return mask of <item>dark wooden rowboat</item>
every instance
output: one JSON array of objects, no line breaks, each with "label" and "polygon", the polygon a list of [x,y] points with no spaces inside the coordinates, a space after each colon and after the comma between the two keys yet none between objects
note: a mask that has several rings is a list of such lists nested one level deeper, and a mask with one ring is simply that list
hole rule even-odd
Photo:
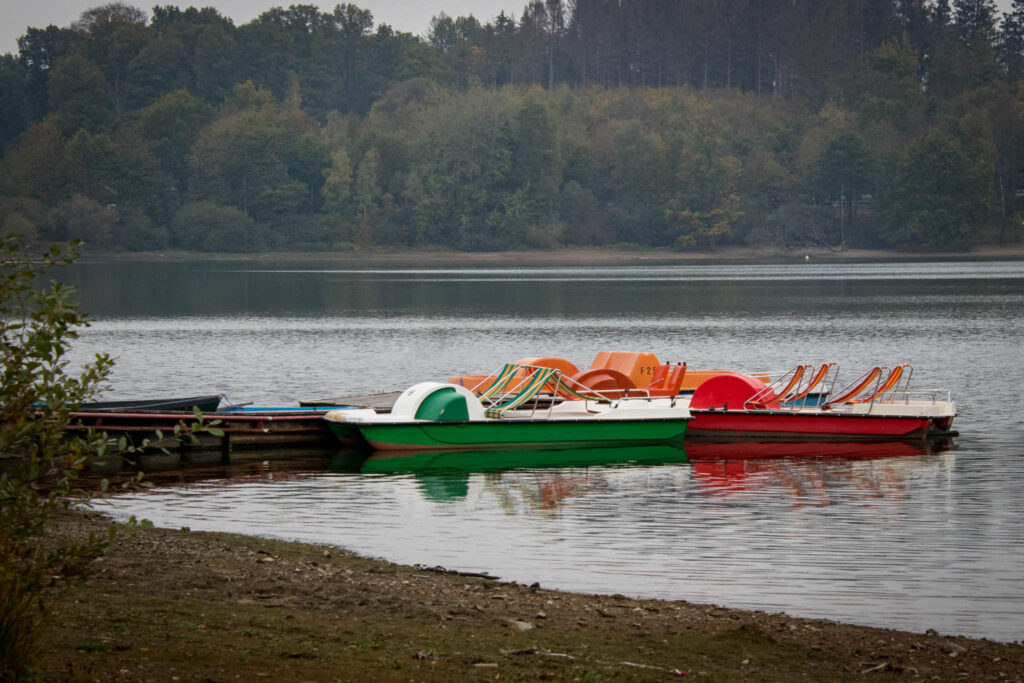
[{"label": "dark wooden rowboat", "polygon": [[109,401],[82,403],[76,412],[162,412],[185,412],[192,413],[195,406],[204,413],[216,411],[220,403],[222,395],[212,395],[177,398]]}]

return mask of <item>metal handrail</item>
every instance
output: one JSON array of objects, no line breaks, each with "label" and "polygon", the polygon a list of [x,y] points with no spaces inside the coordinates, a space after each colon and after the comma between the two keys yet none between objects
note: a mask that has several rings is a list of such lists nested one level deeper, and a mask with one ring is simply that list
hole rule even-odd
[{"label": "metal handrail", "polygon": [[[546,402],[548,418],[554,406],[561,402],[558,393],[559,385],[570,389],[584,401],[584,410],[590,412],[590,402],[615,403],[620,397],[610,396],[600,390],[587,387],[556,369],[524,364],[514,364],[514,373],[503,393],[480,398],[486,410],[497,407],[510,396],[515,396],[526,387],[535,373],[541,370],[551,370],[552,374],[544,386],[538,390],[537,397],[548,386],[554,385],[554,392],[549,395],[551,400]],[[514,416],[512,418],[531,419],[537,416],[540,403],[533,399],[529,416]],[[640,389],[614,390],[626,393],[644,391]],[[522,370],[527,371],[520,376]]]},{"label": "metal handrail", "polygon": [[881,382],[883,374],[889,369],[884,366],[875,366],[839,391],[839,397],[824,402],[821,406],[824,409],[830,409],[832,406],[848,404],[859,396],[865,395],[870,386],[873,394],[877,392]]},{"label": "metal handrail", "polygon": [[912,400],[923,400],[935,404],[941,402],[952,403],[952,391],[949,389],[902,389],[889,393],[889,400],[884,402],[894,404],[901,401],[906,405]]},{"label": "metal handrail", "polygon": [[876,401],[881,402],[887,394],[891,394],[903,384],[905,390],[909,385],[909,377],[905,382],[903,378],[909,369],[912,374],[912,365],[905,363],[899,363],[891,369],[883,381],[880,375],[871,394],[863,393],[859,395],[850,397],[843,402],[850,404],[866,404],[873,405]]},{"label": "metal handrail", "polygon": [[[797,393],[788,399],[792,408],[795,409],[806,407],[806,398],[812,390],[816,388],[820,385],[828,384],[828,379],[831,374],[832,381],[829,387],[829,393],[833,390],[836,381],[838,377],[838,363],[834,362],[825,362],[814,375],[808,377],[806,386],[802,387],[798,387]],[[825,394],[822,394],[819,390],[817,402],[814,406],[819,407],[824,400]],[[798,405],[796,403],[798,400],[803,402]]]},{"label": "metal handrail", "polygon": [[[828,385],[828,395],[833,392],[838,376],[838,362],[825,362],[814,372],[815,364],[799,364],[785,373],[749,398],[744,403],[744,409],[762,407],[770,403],[778,403],[781,408],[797,411],[806,405],[798,402],[804,398],[819,385]],[[820,407],[825,400],[824,395],[820,395],[814,407]]]}]

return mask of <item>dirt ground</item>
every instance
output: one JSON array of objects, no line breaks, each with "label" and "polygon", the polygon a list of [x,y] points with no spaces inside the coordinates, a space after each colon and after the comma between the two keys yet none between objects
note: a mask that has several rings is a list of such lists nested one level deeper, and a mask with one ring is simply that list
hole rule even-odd
[{"label": "dirt ground", "polygon": [[[712,681],[891,681],[1024,681],[1024,645],[872,628],[680,602],[629,599],[618,595],[578,595],[435,568],[400,566],[353,555],[336,548],[266,540],[247,536],[122,526],[114,543],[95,564],[89,578],[65,587],[51,598],[49,625],[42,637],[37,665],[47,681],[330,681],[553,680],[563,681],[662,680],[685,677]],[[67,538],[105,530],[111,522],[93,513],[64,515],[53,528],[55,536]]]}]

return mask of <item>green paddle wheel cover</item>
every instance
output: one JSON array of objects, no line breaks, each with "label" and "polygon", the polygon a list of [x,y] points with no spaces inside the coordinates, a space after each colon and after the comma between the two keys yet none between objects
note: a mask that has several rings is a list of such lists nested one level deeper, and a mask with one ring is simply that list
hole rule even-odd
[{"label": "green paddle wheel cover", "polygon": [[441,388],[423,399],[416,412],[415,418],[419,420],[429,420],[446,422],[470,420],[465,397],[461,395],[451,388]]}]

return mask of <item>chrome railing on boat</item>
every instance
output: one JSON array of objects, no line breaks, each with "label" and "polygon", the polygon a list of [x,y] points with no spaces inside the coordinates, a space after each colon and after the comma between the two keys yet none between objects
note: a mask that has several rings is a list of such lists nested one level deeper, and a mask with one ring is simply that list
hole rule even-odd
[{"label": "chrome railing on boat", "polygon": [[884,402],[891,404],[901,403],[907,405],[913,402],[920,402],[932,404],[945,403],[952,403],[952,391],[949,389],[902,389],[891,394]]},{"label": "chrome railing on boat", "polygon": [[673,408],[678,397],[653,396],[651,392],[644,388],[612,389],[593,389],[567,376],[557,369],[531,365],[510,363],[496,373],[489,375],[471,389],[475,394],[483,386],[479,394],[487,415],[504,419],[532,419],[542,416],[550,417],[554,407],[568,401],[582,401],[584,411],[593,412],[592,405],[602,404],[614,406],[624,399],[649,401],[657,399],[668,399]]},{"label": "chrome railing on boat", "polygon": [[772,373],[777,379],[749,398],[744,404],[744,408],[750,410],[763,409],[770,404],[777,405],[782,409],[797,410],[810,407],[817,408],[822,406],[833,392],[838,375],[838,364],[833,362],[825,362],[815,371],[815,364],[801,364],[784,373]]}]

